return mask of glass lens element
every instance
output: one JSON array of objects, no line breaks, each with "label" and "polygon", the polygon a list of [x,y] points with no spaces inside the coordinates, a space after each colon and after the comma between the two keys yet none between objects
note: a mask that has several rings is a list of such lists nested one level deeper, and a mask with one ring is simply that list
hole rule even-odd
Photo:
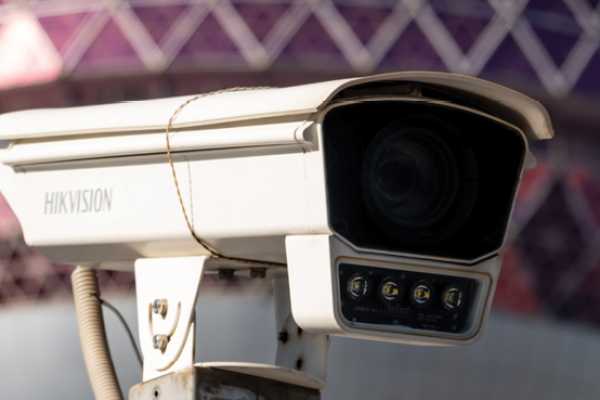
[{"label": "glass lens element", "polygon": [[478,179],[477,166],[471,150],[463,141],[462,136],[448,124],[430,116],[413,116],[399,119],[391,123],[378,132],[370,143],[365,156],[362,168],[362,193],[368,212],[380,228],[403,242],[418,245],[431,245],[441,242],[459,230],[471,214],[477,195]]},{"label": "glass lens element", "polygon": [[389,136],[376,150],[371,168],[371,191],[376,204],[383,213],[396,222],[407,226],[424,227],[436,222],[444,215],[453,201],[458,187],[455,162],[452,154],[443,141],[436,136],[424,130],[416,129],[406,129]]},{"label": "glass lens element", "polygon": [[362,298],[366,296],[370,287],[369,280],[360,274],[351,278],[348,283],[348,290],[350,294],[353,298],[358,299]]},{"label": "glass lens element", "polygon": [[444,306],[447,309],[451,311],[455,311],[459,309],[464,303],[464,299],[465,295],[463,290],[459,287],[454,285],[445,289],[442,297]]},{"label": "glass lens element", "polygon": [[414,284],[411,289],[411,301],[418,307],[424,307],[430,304],[433,298],[433,287],[427,281],[421,281]]},{"label": "glass lens element", "polygon": [[386,282],[382,288],[382,293],[385,298],[389,300],[393,300],[393,299],[397,298],[400,293],[400,291],[397,284],[393,282]]},{"label": "glass lens element", "polygon": [[378,294],[382,302],[388,305],[392,305],[399,302],[402,298],[404,293],[404,289],[401,283],[393,277],[388,277],[383,279],[379,285]]}]

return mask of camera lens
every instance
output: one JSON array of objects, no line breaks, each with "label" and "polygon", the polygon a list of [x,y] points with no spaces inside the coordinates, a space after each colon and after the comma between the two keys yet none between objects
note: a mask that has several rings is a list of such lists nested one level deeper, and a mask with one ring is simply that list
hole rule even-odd
[{"label": "camera lens", "polygon": [[463,289],[456,285],[452,285],[446,288],[445,288],[442,296],[442,300],[444,307],[450,311],[456,311],[462,307],[465,301],[466,294]]},{"label": "camera lens", "polygon": [[381,210],[391,219],[406,225],[418,227],[430,225],[443,216],[454,199],[458,185],[455,161],[450,151],[440,139],[426,131],[417,129],[411,129],[396,133],[388,137],[377,149],[371,169],[371,188],[375,201]]},{"label": "camera lens", "polygon": [[360,299],[365,297],[369,293],[370,287],[370,281],[364,275],[360,274],[355,274],[349,279],[347,287],[348,291],[352,298],[356,299]]},{"label": "camera lens", "polygon": [[411,302],[418,307],[424,307],[428,306],[431,302],[433,298],[433,287],[429,282],[425,281],[419,281],[414,284],[411,288]]},{"label": "camera lens", "polygon": [[476,199],[476,190],[468,190],[477,179],[477,168],[470,149],[461,147],[461,137],[451,126],[431,116],[419,116],[397,120],[380,131],[369,145],[363,166],[363,196],[369,212],[377,224],[385,231],[404,242],[419,245],[435,244],[455,233],[468,218]]},{"label": "camera lens", "polygon": [[387,277],[382,280],[379,286],[378,290],[378,294],[380,299],[384,304],[391,305],[398,303],[402,298],[404,293],[404,289],[401,283],[399,283],[396,279],[391,277]]}]

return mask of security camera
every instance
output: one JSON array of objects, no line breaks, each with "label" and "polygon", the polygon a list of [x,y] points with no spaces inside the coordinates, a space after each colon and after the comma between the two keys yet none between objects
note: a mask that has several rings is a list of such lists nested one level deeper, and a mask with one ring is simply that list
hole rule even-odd
[{"label": "security camera", "polygon": [[[500,255],[523,170],[536,165],[527,143],[554,136],[548,114],[539,103],[507,88],[475,78],[434,72],[404,72],[284,88],[236,90],[193,99],[185,97],[95,106],[15,112],[0,116],[1,139],[13,141],[1,155],[0,188],[21,222],[27,244],[55,262],[131,271],[136,260],[175,257],[214,256],[214,270],[275,269],[288,275],[292,314],[298,325],[307,332],[405,343],[437,345],[467,345],[480,338],[491,305],[501,265]],[[165,141],[165,127],[170,127],[168,151]]]}]

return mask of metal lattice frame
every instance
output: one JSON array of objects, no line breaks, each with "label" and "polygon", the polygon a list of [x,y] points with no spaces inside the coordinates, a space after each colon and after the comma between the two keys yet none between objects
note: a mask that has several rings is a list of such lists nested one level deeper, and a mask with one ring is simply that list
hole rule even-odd
[{"label": "metal lattice frame", "polygon": [[[110,21],[117,25],[142,62],[146,72],[157,73],[170,69],[179,52],[209,15],[215,18],[246,64],[239,64],[247,70],[264,71],[272,67],[309,17],[315,16],[355,73],[364,74],[378,70],[390,49],[411,23],[415,22],[442,61],[447,71],[479,77],[492,56],[507,36],[511,36],[536,73],[544,87],[551,95],[561,97],[570,93],[600,45],[600,4],[594,8],[587,0],[560,0],[571,12],[571,18],[581,27],[581,33],[561,65],[556,65],[548,49],[542,42],[532,25],[542,22],[524,12],[529,0],[500,0],[470,1],[470,6],[454,7],[428,0],[406,0],[375,2],[318,0],[276,1],[253,1],[252,4],[272,3],[290,5],[266,36],[260,41],[236,6],[249,2],[238,0],[178,0],[80,1],[49,0],[28,2],[26,8],[38,18],[83,13],[87,14],[61,49],[64,76],[72,75],[84,55]],[[347,5],[383,9],[387,15],[367,42],[363,43],[339,9]],[[464,51],[441,20],[440,15],[447,13],[458,16],[465,15],[489,21],[468,50]],[[158,43],[133,8],[172,6],[177,4],[185,8]],[[6,20],[17,7],[22,7],[21,1],[0,6],[0,23]],[[564,27],[545,24],[543,28],[564,33]]]}]

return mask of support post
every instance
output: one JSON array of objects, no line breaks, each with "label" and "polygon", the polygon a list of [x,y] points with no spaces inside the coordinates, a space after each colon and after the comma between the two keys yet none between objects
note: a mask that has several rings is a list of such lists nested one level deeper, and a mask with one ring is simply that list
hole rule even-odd
[{"label": "support post", "polygon": [[318,390],[290,384],[265,378],[194,365],[177,371],[136,385],[131,388],[129,394],[129,400],[168,400],[172,399],[185,400],[320,400],[320,394]]},{"label": "support post", "polygon": [[[135,263],[140,341],[144,357],[143,382],[131,388],[129,398],[133,400],[167,399],[240,400],[320,400],[320,391],[326,385],[329,336],[305,332],[297,325],[292,316],[287,272],[281,268],[267,269],[263,276],[273,279],[277,335],[277,353],[274,365],[237,362],[215,362],[194,364],[194,338],[195,318],[194,311],[200,283],[206,269],[222,267],[222,261],[203,257],[184,257],[167,259],[139,259]],[[235,270],[253,273],[245,264]]]}]

